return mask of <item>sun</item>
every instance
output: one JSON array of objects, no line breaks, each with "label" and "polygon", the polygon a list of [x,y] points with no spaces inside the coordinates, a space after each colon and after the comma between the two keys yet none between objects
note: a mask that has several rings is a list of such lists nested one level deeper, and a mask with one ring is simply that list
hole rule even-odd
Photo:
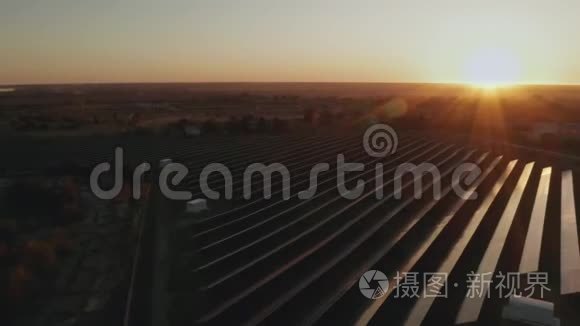
[{"label": "sun", "polygon": [[489,90],[512,85],[519,81],[520,73],[520,64],[516,57],[508,50],[500,48],[484,48],[473,52],[466,61],[465,66],[465,75],[467,83],[476,87]]},{"label": "sun", "polygon": [[494,90],[500,87],[505,86],[505,84],[498,83],[494,82],[471,82],[473,83],[469,83],[474,87],[479,88],[486,90]]}]

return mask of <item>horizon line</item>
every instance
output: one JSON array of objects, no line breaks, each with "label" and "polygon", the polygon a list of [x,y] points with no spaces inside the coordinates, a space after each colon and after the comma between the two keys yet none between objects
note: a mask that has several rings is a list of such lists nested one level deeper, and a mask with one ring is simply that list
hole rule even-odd
[{"label": "horizon line", "polygon": [[[393,81],[85,81],[87,82],[80,81],[78,82],[48,82],[14,83],[0,83],[0,87],[4,88],[15,87],[46,86],[64,86],[87,85],[119,85],[142,84],[152,85],[159,84],[172,84],[176,85],[197,84],[289,84],[387,84],[410,85],[437,85],[460,86],[470,87],[479,85],[477,82],[463,81],[399,81],[401,82]],[[509,82],[505,83],[500,83],[508,87],[529,86],[580,86],[580,82]]]}]

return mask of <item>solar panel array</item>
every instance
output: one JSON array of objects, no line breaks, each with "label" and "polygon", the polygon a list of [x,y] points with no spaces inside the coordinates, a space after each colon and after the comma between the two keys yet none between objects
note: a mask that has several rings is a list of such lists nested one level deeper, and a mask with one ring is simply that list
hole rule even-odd
[{"label": "solar panel array", "polygon": [[[284,137],[269,138],[258,141],[212,144],[180,152],[174,159],[189,166],[189,177],[181,186],[193,193],[193,198],[204,198],[197,177],[206,164],[217,161],[226,165],[233,174],[233,199],[209,201],[211,212],[206,216],[179,216],[182,227],[171,236],[172,257],[169,280],[170,301],[167,313],[174,324],[369,324],[429,324],[498,323],[501,317],[501,308],[509,299],[499,296],[495,287],[485,288],[479,298],[468,298],[466,281],[468,273],[519,273],[524,284],[527,276],[546,272],[548,278],[543,299],[553,302],[564,324],[577,322],[574,309],[580,288],[580,257],[578,238],[578,222],[575,205],[580,193],[580,177],[571,169],[505,154],[409,133],[402,133],[396,153],[383,158],[370,157],[363,149],[359,135]],[[272,198],[264,199],[261,178],[253,178],[251,199],[243,199],[243,173],[248,164],[257,163],[283,163],[290,172],[291,198],[282,198],[286,185],[279,175],[272,175]],[[418,199],[412,174],[403,177],[400,199],[394,195],[394,176],[397,166],[407,162],[418,164],[428,162],[437,166],[440,175],[434,179],[425,176]],[[447,279],[435,289],[446,297],[424,296],[426,284],[418,283],[419,297],[400,297],[400,288],[412,274],[422,276],[426,273],[442,273]],[[346,173],[345,185],[348,190],[364,181],[364,192],[355,199],[344,198],[337,189],[336,155],[343,154],[348,162],[365,163],[364,171]],[[359,279],[367,270],[380,270],[388,276],[389,286],[379,298],[369,300],[359,291]],[[298,195],[310,187],[310,168],[321,162],[330,163],[330,170],[318,175],[316,194],[311,199],[300,199]],[[454,180],[453,173],[459,165],[468,162],[477,164],[483,173],[474,180]],[[224,180],[217,174],[211,174],[208,183],[212,189],[224,193]],[[475,199],[457,195],[454,190],[458,183]],[[433,198],[433,186],[441,185],[441,199]],[[377,174],[384,179],[382,186],[376,186]],[[384,165],[380,171],[375,170],[376,163]]]}]

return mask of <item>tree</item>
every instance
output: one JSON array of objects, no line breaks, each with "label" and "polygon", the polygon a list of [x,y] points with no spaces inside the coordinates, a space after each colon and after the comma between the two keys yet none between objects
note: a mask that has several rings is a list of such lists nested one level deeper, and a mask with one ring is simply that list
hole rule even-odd
[{"label": "tree", "polygon": [[315,122],[316,117],[316,113],[314,109],[310,108],[305,108],[303,114],[303,118],[305,122],[312,124]]},{"label": "tree", "polygon": [[326,125],[332,125],[334,122],[334,113],[330,110],[324,110],[321,114],[320,116],[321,124]]}]

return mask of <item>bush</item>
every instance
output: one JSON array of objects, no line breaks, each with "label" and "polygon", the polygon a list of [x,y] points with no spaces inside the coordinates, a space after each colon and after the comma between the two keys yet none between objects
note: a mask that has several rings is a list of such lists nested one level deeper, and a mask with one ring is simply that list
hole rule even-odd
[{"label": "bush", "polygon": [[242,129],[242,125],[241,120],[235,117],[230,117],[230,119],[226,122],[225,126],[225,130],[230,134],[238,134],[240,133]]},{"label": "bush", "polygon": [[77,221],[82,218],[83,214],[78,194],[72,194],[76,190],[71,190],[71,185],[55,188],[39,182],[23,181],[25,182],[17,182],[8,187],[3,198],[3,213],[17,222],[22,219],[28,224],[35,226],[52,226]]},{"label": "bush", "polygon": [[265,133],[268,131],[269,127],[267,122],[265,118],[264,117],[260,117],[257,123],[256,127],[256,131],[259,133]]},{"label": "bush", "polygon": [[32,217],[47,216],[54,217],[58,216],[60,208],[61,197],[57,192],[42,184],[30,182],[16,182],[7,188],[4,197],[4,212],[9,216]]},{"label": "bush", "polygon": [[144,127],[137,127],[133,130],[133,134],[137,136],[150,136],[155,134],[155,132],[153,129]]},{"label": "bush", "polygon": [[202,133],[206,134],[209,133],[216,133],[219,129],[218,125],[216,121],[212,119],[209,119],[202,123],[201,129]]},{"label": "bush", "polygon": [[272,121],[272,128],[274,133],[281,133],[286,132],[289,128],[289,124],[287,120],[283,120],[276,118],[275,117]]}]

